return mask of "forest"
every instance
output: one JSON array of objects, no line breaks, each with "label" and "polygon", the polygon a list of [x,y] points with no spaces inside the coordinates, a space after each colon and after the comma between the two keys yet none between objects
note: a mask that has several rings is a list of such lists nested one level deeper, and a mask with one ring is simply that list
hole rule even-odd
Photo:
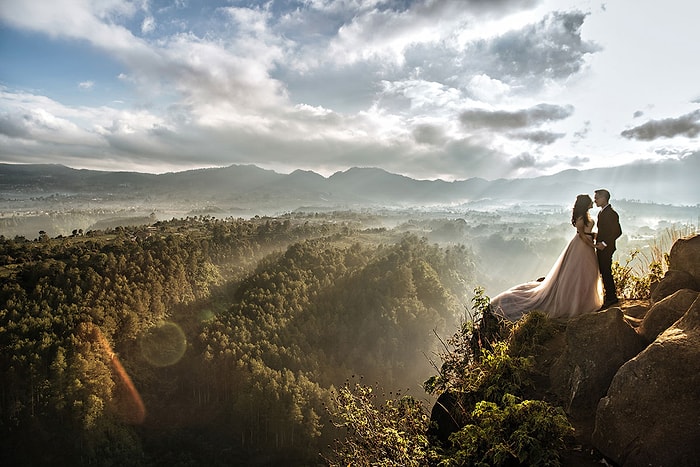
[{"label": "forest", "polygon": [[161,221],[142,227],[117,227],[58,236],[0,238],[0,464],[5,465],[325,465],[329,447],[342,433],[329,421],[328,408],[346,382],[358,380],[425,398],[421,384],[436,371],[432,360],[443,336],[450,335],[463,319],[477,278],[477,264],[472,250],[460,244],[435,244],[416,234],[318,218],[216,218],[201,216]]}]

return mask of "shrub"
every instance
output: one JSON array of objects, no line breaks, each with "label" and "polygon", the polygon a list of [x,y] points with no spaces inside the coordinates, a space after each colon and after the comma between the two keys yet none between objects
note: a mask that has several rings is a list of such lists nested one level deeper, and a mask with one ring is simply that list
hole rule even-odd
[{"label": "shrub", "polygon": [[334,426],[346,430],[346,437],[335,441],[333,452],[333,459],[327,459],[330,466],[397,466],[416,467],[426,465],[427,437],[428,418],[421,402],[410,396],[398,394],[395,398],[381,402],[377,401],[380,392],[375,388],[357,383],[353,385],[347,383],[338,391],[333,393],[333,405],[330,409]]},{"label": "shrub", "polygon": [[646,299],[650,297],[653,284],[657,283],[662,279],[668,264],[668,253],[665,257],[666,268],[659,261],[652,261],[645,267],[639,268],[635,268],[633,264],[640,254],[640,250],[633,250],[626,259],[623,266],[617,261],[613,262],[612,267],[612,273],[616,285],[617,295],[622,298],[631,299]]},{"label": "shrub", "polygon": [[696,228],[690,225],[676,226],[667,229],[650,242],[647,248],[643,251],[639,249],[632,250],[625,259],[624,265],[617,261],[612,263],[612,271],[616,286],[618,296],[627,299],[645,299],[649,298],[654,287],[663,277],[669,266],[669,252],[672,246],[678,239],[696,233]]},{"label": "shrub", "polygon": [[471,415],[473,422],[465,426],[449,438],[456,448],[451,455],[443,459],[439,465],[447,467],[456,466],[500,466],[515,465],[542,466],[559,466],[559,452],[565,448],[564,436],[574,432],[562,409],[553,407],[543,401],[531,400],[520,400],[512,394],[505,394],[499,404],[493,402],[483,401],[477,403]]},{"label": "shrub", "polygon": [[441,341],[444,351],[438,355],[442,362],[439,368],[434,364],[438,374],[428,379],[424,384],[424,389],[430,394],[435,394],[445,391],[455,389],[459,390],[471,384],[469,380],[473,378],[472,372],[477,371],[479,362],[484,352],[492,350],[495,343],[501,341],[508,333],[506,322],[492,312],[489,297],[485,295],[483,288],[477,287],[474,291],[472,311],[467,310],[465,318],[462,322],[458,331],[446,341]]},{"label": "shrub", "polygon": [[457,424],[456,430],[450,435],[448,445],[431,444],[427,436],[429,424],[423,405],[411,397],[399,395],[394,399],[378,403],[378,393],[372,387],[347,384],[335,394],[331,413],[334,425],[346,429],[345,439],[335,441],[333,465],[384,466],[504,466],[509,465],[558,466],[560,453],[565,447],[564,438],[574,432],[562,409],[540,400],[524,400],[523,393],[529,385],[534,359],[532,355],[554,331],[554,324],[542,313],[530,313],[514,326],[499,320],[492,312],[489,300],[478,287],[473,301],[474,321],[463,324],[455,335],[443,344],[445,351],[441,356],[443,361],[438,374],[425,382],[424,387],[430,394],[447,393],[451,396],[450,415]]}]

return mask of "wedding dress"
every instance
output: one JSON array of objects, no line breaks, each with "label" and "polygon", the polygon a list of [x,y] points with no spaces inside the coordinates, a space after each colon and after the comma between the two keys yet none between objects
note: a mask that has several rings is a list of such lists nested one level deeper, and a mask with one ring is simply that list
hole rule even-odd
[{"label": "wedding dress", "polygon": [[[527,312],[537,310],[542,311],[552,318],[568,319],[581,314],[597,311],[603,305],[603,289],[595,249],[589,246],[577,233],[560,255],[542,282],[533,281],[518,285],[501,293],[491,300],[494,312],[512,321],[517,321]],[[584,230],[588,235],[592,235],[593,223]]]}]

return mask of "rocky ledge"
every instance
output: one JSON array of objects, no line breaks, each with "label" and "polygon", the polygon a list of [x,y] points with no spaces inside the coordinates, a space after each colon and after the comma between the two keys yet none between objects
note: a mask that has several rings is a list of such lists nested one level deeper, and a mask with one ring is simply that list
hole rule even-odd
[{"label": "rocky ledge", "polygon": [[623,302],[618,306],[596,313],[583,315],[568,322],[561,332],[550,340],[538,358],[540,370],[550,376],[543,391],[554,394],[576,428],[576,436],[583,450],[597,450],[599,461],[624,467],[651,466],[665,467],[700,466],[700,236],[696,235],[676,241],[670,251],[669,268],[662,281],[655,286],[649,301]]}]

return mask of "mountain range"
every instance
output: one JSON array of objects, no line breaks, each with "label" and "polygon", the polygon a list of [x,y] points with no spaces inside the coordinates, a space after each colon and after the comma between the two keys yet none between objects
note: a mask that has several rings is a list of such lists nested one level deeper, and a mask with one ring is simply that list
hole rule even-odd
[{"label": "mountain range", "polygon": [[161,174],[130,172],[112,172],[70,168],[62,165],[0,164],[0,198],[7,200],[56,196],[69,197],[98,196],[115,200],[146,199],[154,201],[183,200],[200,203],[249,206],[259,203],[277,205],[282,209],[295,209],[301,206],[406,206],[468,203],[483,200],[569,204],[579,192],[592,194],[595,189],[606,187],[613,193],[613,198],[674,205],[696,205],[700,203],[700,190],[697,179],[700,172],[700,151],[683,159],[588,170],[571,169],[552,175],[529,178],[486,180],[477,178],[455,181],[415,179],[376,168],[351,168],[326,177],[311,171],[297,170],[286,175],[252,165],[236,165]]}]

